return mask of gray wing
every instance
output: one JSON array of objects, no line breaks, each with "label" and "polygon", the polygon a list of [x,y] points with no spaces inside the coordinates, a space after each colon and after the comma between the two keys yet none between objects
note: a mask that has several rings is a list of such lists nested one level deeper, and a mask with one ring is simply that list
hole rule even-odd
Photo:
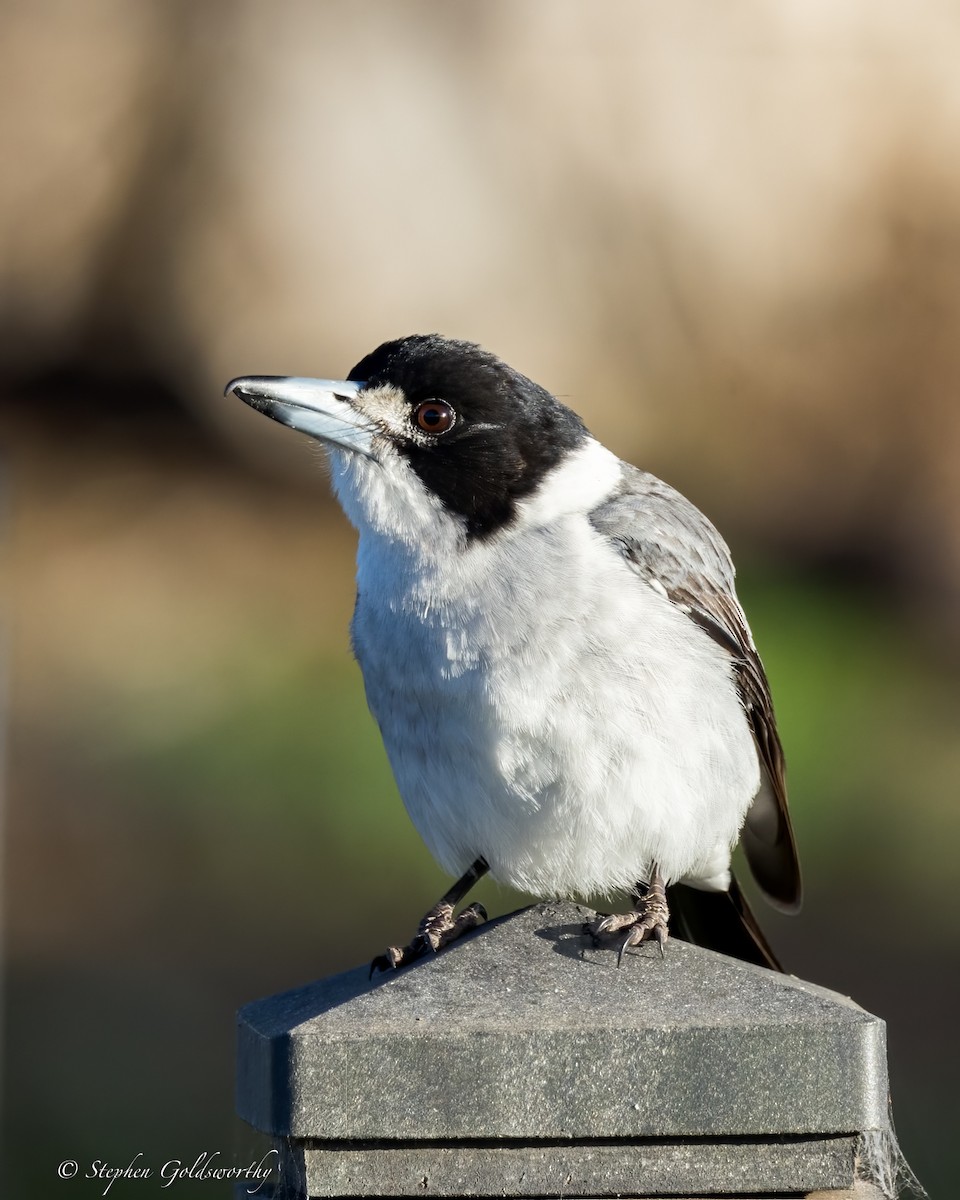
[{"label": "gray wing", "polygon": [[589,516],[595,528],[614,543],[638,576],[672,602],[731,655],[737,689],[757,746],[762,778],[761,787],[747,815],[741,838],[749,865],[760,887],[776,906],[795,912],[801,901],[800,870],[787,802],[784,755],[777,730],[769,685],[744,614],[735,593],[733,564],[726,543],[705,516],[678,492],[650,474],[625,465],[622,488]]}]

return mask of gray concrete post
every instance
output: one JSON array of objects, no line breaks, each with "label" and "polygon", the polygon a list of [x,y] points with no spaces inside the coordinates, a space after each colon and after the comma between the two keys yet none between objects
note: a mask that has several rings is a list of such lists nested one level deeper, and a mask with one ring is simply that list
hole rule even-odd
[{"label": "gray concrete post", "polygon": [[369,981],[366,967],[247,1005],[239,1014],[238,1113],[253,1126],[281,1140],[288,1196],[772,1196],[879,1197],[882,1193],[857,1177],[864,1135],[882,1145],[889,1131],[884,1023],[845,998],[822,988],[672,940],[663,959],[655,945],[629,952],[618,971],[612,951],[594,949],[581,930],[593,912],[573,904],[541,904],[492,923],[428,961]]}]

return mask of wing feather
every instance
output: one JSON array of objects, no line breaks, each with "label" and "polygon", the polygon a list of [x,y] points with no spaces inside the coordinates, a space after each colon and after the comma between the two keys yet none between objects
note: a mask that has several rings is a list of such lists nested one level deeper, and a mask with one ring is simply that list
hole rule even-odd
[{"label": "wing feather", "polygon": [[679,492],[647,473],[626,466],[622,488],[590,515],[593,526],[615,544],[637,575],[685,612],[695,624],[730,654],[738,693],[756,744],[761,767],[762,785],[747,815],[741,838],[749,865],[762,890],[776,906],[791,911],[799,908],[802,890],[796,846],[788,808],[784,755],[777,729],[768,680],[735,591],[733,565],[727,545],[707,518]]}]

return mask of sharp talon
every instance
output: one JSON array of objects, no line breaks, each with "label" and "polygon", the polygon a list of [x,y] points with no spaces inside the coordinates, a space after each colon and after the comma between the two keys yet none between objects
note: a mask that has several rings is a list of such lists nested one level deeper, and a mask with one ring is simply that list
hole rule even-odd
[{"label": "sharp talon", "polygon": [[622,940],[618,952],[617,967],[620,968],[627,949],[632,945],[638,944],[642,940],[643,934],[638,932],[638,927],[635,925],[629,928]]}]

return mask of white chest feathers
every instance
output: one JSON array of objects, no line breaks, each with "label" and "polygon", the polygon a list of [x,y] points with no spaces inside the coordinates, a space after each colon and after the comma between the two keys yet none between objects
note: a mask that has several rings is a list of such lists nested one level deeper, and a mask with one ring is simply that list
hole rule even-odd
[{"label": "white chest feathers", "polygon": [[392,541],[362,531],[358,561],[358,602],[352,631],[370,706],[379,725],[406,810],[443,869],[458,875],[477,857],[486,858],[495,879],[540,896],[588,895],[621,890],[644,878],[655,861],[666,878],[726,887],[730,851],[759,783],[758,760],[725,651],[659,593],[636,576],[612,544],[595,532],[582,510],[553,517],[542,511],[495,537],[430,558]]}]

